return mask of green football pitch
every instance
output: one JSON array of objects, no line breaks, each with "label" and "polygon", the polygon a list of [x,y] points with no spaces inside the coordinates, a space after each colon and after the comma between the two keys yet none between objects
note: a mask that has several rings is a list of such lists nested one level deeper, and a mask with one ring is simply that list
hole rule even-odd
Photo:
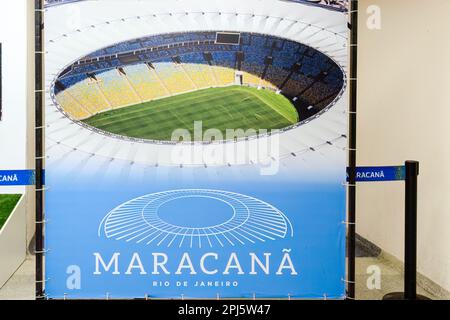
[{"label": "green football pitch", "polygon": [[22,195],[0,195],[0,230],[6,222],[12,211],[15,207],[17,203],[20,199]]},{"label": "green football pitch", "polygon": [[242,129],[246,131],[251,128],[256,130],[265,129],[269,130],[284,128],[298,122],[299,116],[291,102],[284,96],[268,90],[259,90],[255,88],[236,86],[205,89],[131,106],[108,111],[93,116],[82,121],[89,125],[108,132],[130,137],[156,140],[171,141],[173,130],[180,129],[187,129],[194,138],[194,121],[202,121],[203,132],[209,129],[219,129],[225,137],[226,129]]}]

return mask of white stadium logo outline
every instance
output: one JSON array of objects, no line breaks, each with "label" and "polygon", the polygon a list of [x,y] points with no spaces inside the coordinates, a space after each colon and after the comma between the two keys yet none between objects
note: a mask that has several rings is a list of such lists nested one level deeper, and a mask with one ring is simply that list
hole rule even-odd
[{"label": "white stadium logo outline", "polygon": [[[283,239],[295,236],[292,224],[287,216],[272,205],[256,198],[232,192],[204,189],[183,189],[154,193],[136,198],[122,204],[109,212],[100,223],[97,236],[131,243],[171,247],[176,246],[180,247],[187,246],[194,248],[221,246],[220,247],[252,244]],[[194,227],[177,225],[163,220],[158,214],[159,208],[168,202],[186,198],[207,198],[223,202],[233,209],[233,217],[222,223],[204,227]]]}]

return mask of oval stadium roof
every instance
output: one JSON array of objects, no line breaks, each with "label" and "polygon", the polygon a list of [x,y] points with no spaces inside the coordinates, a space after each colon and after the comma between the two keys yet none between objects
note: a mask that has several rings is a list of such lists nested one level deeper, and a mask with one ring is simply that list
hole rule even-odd
[{"label": "oval stadium roof", "polygon": [[[316,6],[336,11],[347,12],[348,8],[348,0],[279,0],[281,1],[290,2],[294,2],[314,6]],[[45,7],[55,6],[70,3],[82,1],[87,1],[85,0],[45,0]]]}]

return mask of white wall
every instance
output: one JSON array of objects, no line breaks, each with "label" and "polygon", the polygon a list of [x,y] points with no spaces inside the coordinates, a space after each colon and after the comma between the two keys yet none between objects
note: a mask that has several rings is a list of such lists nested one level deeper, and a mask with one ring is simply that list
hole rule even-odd
[{"label": "white wall", "polygon": [[[26,154],[27,115],[27,80],[26,76],[27,64],[27,0],[21,0],[9,1],[1,0],[0,21],[0,41],[2,44],[2,81],[3,119],[0,123],[0,170],[27,169]],[[24,193],[25,187],[0,187],[0,193]]]},{"label": "white wall", "polygon": [[[408,159],[421,161],[420,184],[419,188],[418,271],[445,289],[450,290],[450,0],[361,0],[360,5],[359,100],[358,149],[359,165],[384,165],[399,164]],[[404,211],[402,183],[374,185],[361,185],[358,189],[358,233],[370,240],[403,261]],[[366,26],[366,10],[369,5],[378,5],[381,9],[382,19],[381,30],[369,30]]]},{"label": "white wall", "polygon": [[24,197],[22,197],[3,227],[0,231],[0,289],[5,284],[25,260],[27,247],[26,236],[26,207]]},{"label": "white wall", "polygon": [[[2,67],[3,81],[3,119],[0,123],[0,170],[34,169],[34,49],[34,10],[33,1],[23,0],[10,1],[0,0],[2,7],[0,14],[0,41],[3,47]],[[28,242],[32,239],[34,232],[34,186],[28,187],[0,187],[0,193],[25,193],[25,198],[27,210],[27,236]]]}]

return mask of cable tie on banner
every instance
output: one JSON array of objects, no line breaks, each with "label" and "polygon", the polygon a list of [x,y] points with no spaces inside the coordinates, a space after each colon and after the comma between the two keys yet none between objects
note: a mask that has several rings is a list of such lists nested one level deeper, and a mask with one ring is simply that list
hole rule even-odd
[{"label": "cable tie on banner", "polygon": [[348,284],[356,284],[356,282],[355,281],[351,281],[341,278],[341,281]]},{"label": "cable tie on banner", "polygon": [[328,295],[326,294],[322,295],[324,296],[324,300],[327,301],[328,299]]},{"label": "cable tie on banner", "polygon": [[253,293],[253,300],[256,301],[256,293]]},{"label": "cable tie on banner", "polygon": [[44,220],[42,221],[37,221],[34,223],[39,224],[46,224],[50,221],[48,220]]},{"label": "cable tie on banner", "polygon": [[37,280],[34,282],[39,283],[46,283],[50,281],[50,278],[46,278],[48,279],[41,280],[39,281]]},{"label": "cable tie on banner", "polygon": [[40,157],[35,157],[35,160],[42,160],[46,158],[47,157],[44,156]]},{"label": "cable tie on banner", "polygon": [[345,299],[350,300],[351,300],[355,301],[356,299],[356,298],[348,296],[347,294],[345,297]]},{"label": "cable tie on banner", "polygon": [[149,299],[149,295],[147,294],[145,294],[144,298],[147,302]]},{"label": "cable tie on banner", "polygon": [[184,301],[185,299],[184,298],[184,294],[181,294],[181,300]]},{"label": "cable tie on banner", "polygon": [[50,188],[48,187],[40,189],[38,189],[34,190],[37,192],[41,192],[50,190]]},{"label": "cable tie on banner", "polygon": [[52,250],[48,249],[45,249],[47,250],[38,251],[34,251],[34,254],[44,254],[44,255],[50,252]]},{"label": "cable tie on banner", "polygon": [[292,299],[292,298],[291,294],[288,294],[288,301],[291,301]]},{"label": "cable tie on banner", "polygon": [[340,223],[347,225],[355,225],[357,224],[353,222],[343,221]]},{"label": "cable tie on banner", "polygon": [[350,78],[347,79],[350,81],[356,81],[359,79],[355,78],[350,77]]},{"label": "cable tie on banner", "polygon": [[43,54],[46,52],[42,51],[35,51],[35,54]]},{"label": "cable tie on banner", "polygon": [[45,91],[41,89],[39,90],[34,90],[35,93],[42,92],[43,92]]},{"label": "cable tie on banner", "polygon": [[345,187],[357,187],[357,185],[355,184],[346,183],[342,183],[342,186]]},{"label": "cable tie on banner", "polygon": [[43,299],[47,300],[48,298],[48,296],[44,294],[45,295],[40,296],[36,296],[36,299],[41,300],[39,299]]},{"label": "cable tie on banner", "polygon": [[218,292],[216,296],[218,301],[220,301],[220,295]]}]

